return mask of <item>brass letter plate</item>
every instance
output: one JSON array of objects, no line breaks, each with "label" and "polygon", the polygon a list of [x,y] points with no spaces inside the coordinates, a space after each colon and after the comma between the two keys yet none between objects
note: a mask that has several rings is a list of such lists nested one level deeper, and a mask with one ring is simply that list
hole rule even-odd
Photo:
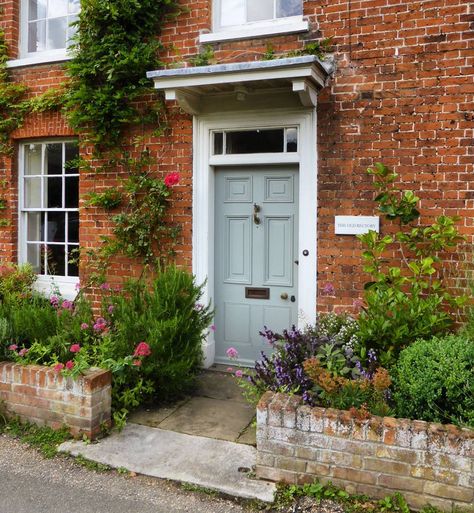
[{"label": "brass letter plate", "polygon": [[245,290],[245,298],[254,299],[262,299],[266,300],[270,299],[270,288],[256,288],[246,287]]}]

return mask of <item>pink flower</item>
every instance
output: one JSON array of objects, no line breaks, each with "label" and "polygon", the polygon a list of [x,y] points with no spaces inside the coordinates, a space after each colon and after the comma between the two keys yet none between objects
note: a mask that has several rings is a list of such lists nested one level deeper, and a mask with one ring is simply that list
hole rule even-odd
[{"label": "pink flower", "polygon": [[179,183],[180,177],[179,173],[175,172],[174,172],[167,174],[164,180],[164,182],[165,186],[169,188]]},{"label": "pink flower", "polygon": [[63,309],[68,310],[73,310],[74,306],[72,302],[67,300],[64,300],[61,305]]},{"label": "pink flower", "polygon": [[54,308],[58,308],[59,306],[59,298],[56,296],[51,296],[50,299],[50,303]]},{"label": "pink flower", "polygon": [[110,284],[106,283],[104,283],[100,285],[100,289],[105,290],[110,290]]},{"label": "pink flower", "polygon": [[137,357],[142,356],[146,357],[147,356],[151,355],[151,350],[149,345],[145,342],[140,342],[135,349],[133,356]]},{"label": "pink flower", "polygon": [[58,373],[62,371],[64,369],[64,365],[63,363],[59,363],[57,364],[53,367],[53,370]]},{"label": "pink flower", "polygon": [[331,296],[335,294],[336,290],[333,284],[329,283],[327,283],[323,288],[322,290],[324,294],[329,295]]},{"label": "pink flower", "polygon": [[211,331],[215,332],[216,330],[216,326],[215,325],[211,325],[210,327]]},{"label": "pink flower", "polygon": [[19,347],[15,344],[12,344],[7,348],[11,351],[16,351],[18,348]]},{"label": "pink flower", "polygon": [[235,372],[235,376],[238,378],[242,378],[243,376],[243,372],[242,370],[238,370]]},{"label": "pink flower", "polygon": [[107,326],[107,323],[105,319],[101,317],[97,318],[93,327],[95,331],[100,332],[105,330]]},{"label": "pink flower", "polygon": [[114,307],[113,305],[109,305],[108,308],[108,312],[111,316],[112,313],[113,315]]},{"label": "pink flower", "polygon": [[89,327],[90,326],[86,323],[82,323],[81,326],[80,326],[82,330],[87,330]]},{"label": "pink flower", "polygon": [[233,372],[233,368],[231,367],[229,367],[225,370],[227,370],[227,372]]},{"label": "pink flower", "polygon": [[26,355],[29,351],[29,349],[24,348],[22,349],[18,352],[18,355],[22,357]]},{"label": "pink flower", "polygon": [[235,359],[233,358],[238,358],[238,352],[235,348],[231,347],[227,349],[226,353],[228,357],[228,358]]},{"label": "pink flower", "polygon": [[71,370],[73,369],[75,364],[74,363],[74,362],[70,360],[68,361],[67,361],[65,365],[66,369]]},{"label": "pink flower", "polygon": [[142,365],[142,361],[138,359],[137,360],[133,360],[133,365],[139,367]]},{"label": "pink flower", "polygon": [[81,285],[79,281],[77,284],[76,282],[75,289],[76,291],[80,291],[81,289]]},{"label": "pink flower", "polygon": [[81,349],[80,345],[78,344],[72,344],[70,348],[70,352],[74,353],[78,353]]}]

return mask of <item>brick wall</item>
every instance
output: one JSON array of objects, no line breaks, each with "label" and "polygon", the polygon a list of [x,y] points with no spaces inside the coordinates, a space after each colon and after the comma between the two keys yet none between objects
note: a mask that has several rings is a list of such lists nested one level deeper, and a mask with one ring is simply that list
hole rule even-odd
[{"label": "brick wall", "polygon": [[457,506],[474,512],[474,431],[453,426],[391,418],[372,417],[367,420],[358,420],[346,411],[303,406],[299,397],[267,392],[260,401],[257,410],[257,477],[270,480],[302,484],[318,478],[323,482],[331,481],[349,492],[380,498],[398,491],[402,493],[413,508],[419,509],[428,503],[448,511]]},{"label": "brick wall", "polygon": [[[337,70],[329,86],[320,94],[318,110],[318,178],[318,235],[318,308],[323,311],[351,308],[361,294],[366,277],[361,273],[360,244],[354,237],[334,236],[334,214],[372,214],[374,192],[364,170],[375,161],[383,161],[399,173],[404,187],[414,189],[421,198],[422,217],[429,222],[437,214],[462,215],[461,229],[471,243],[474,230],[474,180],[471,173],[474,160],[474,116],[472,104],[474,89],[474,53],[473,40],[474,8],[472,2],[459,0],[304,0],[304,14],[311,28],[308,33],[211,44],[217,62],[259,60],[270,46],[277,56],[300,49],[309,41],[332,37]],[[176,170],[183,176],[174,203],[173,215],[184,227],[178,250],[178,263],[191,268],[192,164],[192,119],[173,107],[170,114],[171,139],[158,138],[145,134],[145,143],[159,161],[154,170],[157,175]],[[161,56],[165,62],[183,65],[200,51],[199,34],[211,30],[211,0],[195,1],[181,0],[188,9],[164,28],[161,40],[170,47]],[[2,159],[0,169],[10,189],[8,214],[12,227],[0,231],[0,257],[12,260],[17,258],[16,195],[17,173],[14,159]],[[15,69],[12,77],[31,86],[30,94],[37,94],[63,81],[63,67],[59,63]],[[24,128],[13,134],[16,142],[30,137],[61,136],[71,133],[61,115],[44,113],[28,120]],[[87,249],[96,247],[101,236],[111,230],[108,216],[98,209],[81,208],[80,243]],[[0,0],[0,26],[5,27],[12,57],[17,56],[19,0]],[[118,170],[107,175],[83,174],[80,187],[81,195],[115,184],[120,174]],[[110,274],[114,279],[139,272],[134,262],[116,259],[110,263]],[[87,270],[83,265],[80,278],[85,282]],[[81,152],[86,155],[91,149],[84,147]],[[151,96],[143,101],[157,101]]]},{"label": "brick wall", "polygon": [[111,418],[111,375],[108,371],[100,370],[92,370],[74,380],[59,375],[50,368],[30,365],[26,366],[4,362],[0,362],[0,402],[5,408],[8,415],[19,416],[22,420],[49,426],[56,429],[66,425],[74,436],[85,435],[92,439],[101,433],[101,424],[110,424]]}]

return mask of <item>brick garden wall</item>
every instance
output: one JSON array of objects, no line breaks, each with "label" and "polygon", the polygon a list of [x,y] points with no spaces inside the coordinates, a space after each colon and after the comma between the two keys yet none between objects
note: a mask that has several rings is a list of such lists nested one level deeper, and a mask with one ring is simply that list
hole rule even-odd
[{"label": "brick garden wall", "polygon": [[30,365],[26,366],[4,362],[0,362],[0,406],[4,406],[8,415],[19,416],[22,420],[58,429],[65,425],[70,429],[72,435],[79,436],[85,434],[88,438],[93,438],[100,434],[102,424],[110,424],[111,418],[111,373],[103,370],[92,370],[74,380],[59,375],[50,368]]},{"label": "brick garden wall", "polygon": [[[331,37],[337,70],[329,86],[320,94],[318,110],[318,182],[318,239],[318,308],[323,311],[353,308],[366,280],[361,271],[360,244],[354,237],[334,236],[334,215],[374,214],[373,190],[364,170],[375,161],[383,161],[398,172],[405,187],[414,189],[420,197],[422,215],[428,222],[437,214],[462,215],[461,230],[468,238],[468,248],[474,232],[474,115],[472,105],[474,89],[474,8],[472,2],[459,0],[304,0],[304,15],[310,24],[310,32],[212,44],[216,62],[259,60],[270,46],[277,57],[302,48],[310,41]],[[183,178],[177,190],[172,215],[184,226],[178,249],[178,263],[191,268],[192,164],[192,119],[173,106],[170,115],[171,134],[169,139],[145,135],[144,143],[159,160],[154,170],[157,175],[178,170]],[[161,55],[165,62],[183,66],[201,50],[198,34],[211,31],[211,0],[194,1],[181,0],[188,9],[163,29],[162,41],[171,47]],[[0,160],[0,171],[6,182],[10,228],[0,230],[0,257],[9,260],[17,259],[17,173],[15,156]],[[12,71],[14,79],[27,84],[32,96],[64,81],[63,64],[20,67]],[[13,136],[16,142],[29,138],[72,135],[60,114],[43,113],[33,117]],[[80,243],[87,249],[97,247],[101,236],[110,231],[109,216],[99,209],[85,208],[81,202]],[[5,28],[12,58],[18,55],[19,0],[0,0],[0,27]],[[120,174],[118,170],[105,176],[85,173],[81,176],[80,195],[116,184]],[[139,272],[134,262],[116,259],[110,263],[111,281]],[[82,265],[80,278],[85,282],[87,270]],[[82,147],[82,155],[90,155],[90,148]],[[156,102],[155,95],[143,100]]]},{"label": "brick garden wall", "polygon": [[455,506],[474,512],[474,431],[453,426],[391,418],[372,417],[367,420],[358,420],[346,411],[303,406],[299,397],[267,392],[260,401],[257,410],[257,476],[264,479],[300,484],[310,482],[317,478],[324,482],[330,481],[352,493],[364,494],[379,498],[398,491],[402,493],[413,508],[419,509],[428,503],[449,511]]}]

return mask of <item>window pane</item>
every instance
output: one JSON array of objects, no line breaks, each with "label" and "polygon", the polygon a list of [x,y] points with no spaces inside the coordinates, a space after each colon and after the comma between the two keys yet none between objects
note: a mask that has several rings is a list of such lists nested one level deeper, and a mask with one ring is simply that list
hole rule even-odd
[{"label": "window pane", "polygon": [[65,247],[62,245],[47,245],[47,270],[46,274],[50,275],[65,276]]},{"label": "window pane", "polygon": [[268,153],[275,152],[283,152],[284,148],[284,142],[283,129],[271,129],[267,130],[259,130],[231,132],[226,132],[226,153],[229,154]]},{"label": "window pane", "polygon": [[274,0],[247,0],[247,21],[250,22],[266,20],[274,19]]},{"label": "window pane", "polygon": [[48,212],[48,224],[46,232],[47,240],[49,242],[64,242],[66,239],[66,214],[63,212]]},{"label": "window pane", "polygon": [[66,42],[68,46],[72,43],[72,40],[77,31],[77,26],[72,24],[74,23],[78,20],[78,16],[69,16],[68,21],[67,37],[67,41]]},{"label": "window pane", "polygon": [[42,245],[38,244],[27,244],[27,262],[31,264],[35,273],[39,274],[43,272],[42,251]]},{"label": "window pane", "polygon": [[41,208],[41,178],[25,178],[25,189],[24,208]]},{"label": "window pane", "polygon": [[25,158],[25,166],[24,175],[41,175],[41,145],[37,144],[32,144],[25,146],[24,154]]},{"label": "window pane", "polygon": [[78,170],[77,166],[71,166],[69,162],[76,160],[79,156],[78,145],[74,143],[66,143],[65,148],[65,160],[66,158],[65,173],[68,174],[78,174],[79,170]]},{"label": "window pane", "polygon": [[46,49],[50,50],[66,48],[67,17],[62,17],[48,20],[48,25],[47,40]]},{"label": "window pane", "polygon": [[45,183],[46,190],[45,192],[46,196],[45,201],[45,208],[62,208],[62,178],[46,178]]},{"label": "window pane", "polygon": [[68,1],[66,0],[49,0],[48,11],[48,18],[58,17],[66,15],[68,10]]},{"label": "window pane", "polygon": [[301,15],[303,12],[302,0],[277,0],[277,18],[287,17],[292,16]]},{"label": "window pane", "polygon": [[69,0],[68,5],[68,11],[70,14],[73,13],[78,13],[80,10],[80,0]]},{"label": "window pane", "polygon": [[79,177],[73,177],[67,177],[65,181],[65,208],[78,208],[79,198]]},{"label": "window pane", "polygon": [[37,22],[30,22],[28,26],[28,52],[32,52],[31,53],[43,51],[46,49],[46,21],[39,21]]},{"label": "window pane", "polygon": [[[237,25],[241,25],[246,23],[245,0],[221,0],[220,27],[230,26]],[[259,0],[253,0],[256,1],[261,1]]]},{"label": "window pane", "polygon": [[47,144],[46,148],[45,157],[45,170],[46,174],[51,175],[55,175],[62,174],[62,144]]},{"label": "window pane", "polygon": [[68,246],[68,276],[78,276],[79,274],[78,264],[79,262],[79,247],[77,246],[70,246],[72,245]]},{"label": "window pane", "polygon": [[44,241],[44,213],[37,212],[33,213],[27,213],[27,241]]},{"label": "window pane", "polygon": [[78,243],[79,241],[79,212],[70,212],[68,215],[68,241]]},{"label": "window pane", "polygon": [[214,133],[214,155],[222,155],[223,153],[223,132],[218,132]]},{"label": "window pane", "polygon": [[47,0],[29,0],[28,14],[28,18],[30,21],[45,18],[46,16]]},{"label": "window pane", "polygon": [[290,129],[286,129],[286,134],[287,144],[286,151],[289,152],[297,152],[298,150],[298,133],[296,128],[288,128]]}]

